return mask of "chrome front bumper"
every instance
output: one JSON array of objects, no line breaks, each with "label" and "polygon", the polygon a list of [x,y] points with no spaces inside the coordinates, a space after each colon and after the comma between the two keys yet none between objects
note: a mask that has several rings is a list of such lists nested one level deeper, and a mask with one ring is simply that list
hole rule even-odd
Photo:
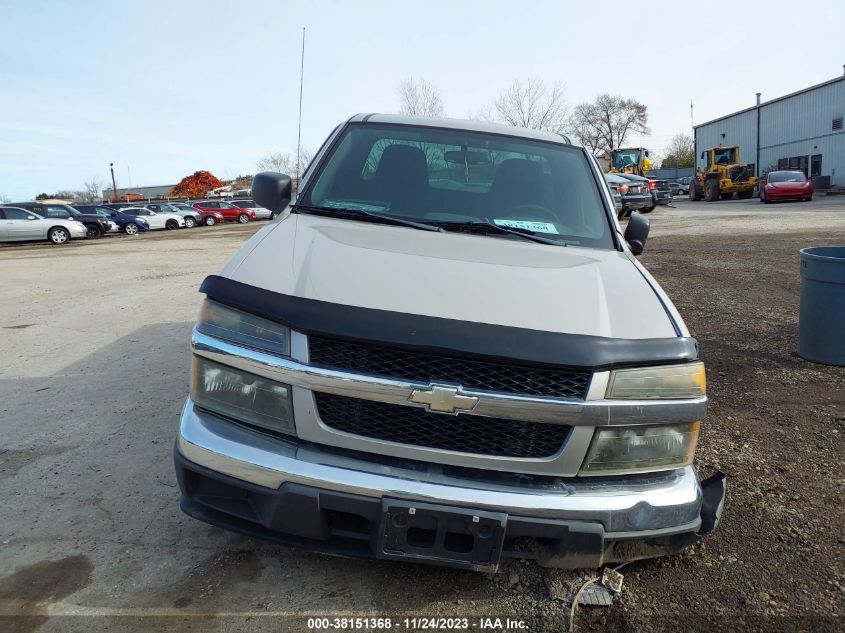
[{"label": "chrome front bumper", "polygon": [[574,520],[602,524],[606,539],[654,538],[698,531],[702,524],[702,489],[694,468],[688,467],[670,472],[622,478],[588,478],[516,477],[500,481],[475,479],[469,469],[456,469],[457,474],[436,465],[422,469],[419,463],[391,465],[369,460],[361,454],[324,451],[314,445],[281,440],[241,427],[198,409],[189,398],[182,412],[177,451],[190,463],[263,489],[276,490],[289,483],[366,498],[389,498],[503,512],[510,516]]}]

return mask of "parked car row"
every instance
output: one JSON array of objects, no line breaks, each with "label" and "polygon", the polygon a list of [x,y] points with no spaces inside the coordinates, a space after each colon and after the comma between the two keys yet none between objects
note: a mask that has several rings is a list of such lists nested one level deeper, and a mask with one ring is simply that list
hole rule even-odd
[{"label": "parked car row", "polygon": [[257,208],[252,200],[215,201],[200,200],[188,203],[174,202],[154,202],[79,204],[71,205],[59,203],[35,201],[8,203],[0,207],[0,242],[46,240],[56,244],[64,244],[73,239],[95,239],[110,233],[120,232],[130,235],[135,235],[152,230],[171,230],[213,225],[230,221],[243,224],[255,219],[272,219],[272,214],[265,209]]},{"label": "parked car row", "polygon": [[673,195],[669,181],[624,173],[606,173],[605,178],[613,196],[616,207],[617,218],[621,219],[628,216],[634,211],[649,213],[658,205],[667,205],[673,200]]}]

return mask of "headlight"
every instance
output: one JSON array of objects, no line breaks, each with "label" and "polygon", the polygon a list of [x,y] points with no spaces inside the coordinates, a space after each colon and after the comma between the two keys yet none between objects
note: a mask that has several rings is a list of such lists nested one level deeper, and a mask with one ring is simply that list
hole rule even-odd
[{"label": "headlight", "polygon": [[612,399],[671,399],[694,398],[706,395],[706,377],[704,363],[697,362],[689,364],[615,370],[611,372],[605,397]]},{"label": "headlight", "polygon": [[204,334],[249,347],[281,355],[290,355],[290,331],[287,327],[259,317],[231,308],[207,299],[203,304],[197,325],[197,329]]},{"label": "headlight", "polygon": [[685,423],[654,426],[608,427],[597,429],[580,471],[580,475],[613,475],[628,474],[636,472],[669,470],[686,466],[692,463],[699,432],[699,421]]},{"label": "headlight", "polygon": [[295,435],[295,429],[290,400],[290,390],[289,386],[198,357],[194,357],[192,374],[191,397],[196,405],[221,415],[276,432]]}]

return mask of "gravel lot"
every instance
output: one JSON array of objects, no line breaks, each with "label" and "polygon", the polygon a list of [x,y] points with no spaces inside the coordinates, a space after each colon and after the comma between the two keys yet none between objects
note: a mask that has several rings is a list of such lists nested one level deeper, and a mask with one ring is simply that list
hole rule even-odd
[{"label": "gravel lot", "polygon": [[[0,286],[0,546],[0,631],[219,631],[307,630],[301,614],[505,616],[524,619],[532,631],[565,631],[565,596],[588,575],[540,568],[531,563],[507,562],[496,576],[444,569],[329,557],[250,540],[188,519],[180,513],[171,457],[178,416],[187,389],[189,332],[202,297],[196,291],[204,275],[215,272],[261,223],[102,239],[59,247],[44,245],[0,246],[3,280]],[[704,348],[712,402],[696,461],[703,476],[718,468],[728,473],[728,501],[719,530],[680,556],[628,565],[622,597],[610,607],[578,610],[577,630],[626,631],[792,630],[833,631],[845,627],[845,474],[842,448],[845,437],[845,369],[812,364],[796,356],[799,281],[798,250],[804,246],[845,243],[845,197],[817,198],[814,202],[762,205],[753,200],[706,204],[683,201],[651,213],[652,233],[643,260],[671,296]]]}]

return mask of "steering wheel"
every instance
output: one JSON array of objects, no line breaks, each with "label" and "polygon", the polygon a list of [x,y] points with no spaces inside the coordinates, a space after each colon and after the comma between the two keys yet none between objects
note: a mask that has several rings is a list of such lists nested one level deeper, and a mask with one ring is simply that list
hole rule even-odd
[{"label": "steering wheel", "polygon": [[555,214],[548,209],[538,204],[521,204],[511,208],[506,211],[506,217],[501,219],[516,219],[528,221],[532,221],[536,219],[541,220],[545,220],[553,224],[558,224],[559,220]]}]

